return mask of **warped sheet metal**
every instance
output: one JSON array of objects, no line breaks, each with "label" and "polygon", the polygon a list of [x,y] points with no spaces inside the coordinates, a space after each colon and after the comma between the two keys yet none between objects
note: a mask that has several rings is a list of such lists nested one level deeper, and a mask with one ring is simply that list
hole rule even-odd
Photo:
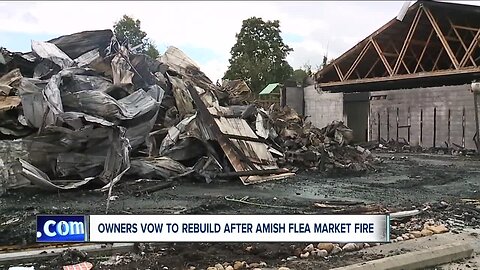
[{"label": "warped sheet metal", "polygon": [[193,113],[195,112],[190,95],[187,90],[185,84],[183,80],[177,77],[173,76],[167,76],[172,85],[173,97],[174,95],[176,106],[178,109],[181,116],[182,116]]},{"label": "warped sheet metal", "polygon": [[130,119],[144,114],[156,107],[159,103],[149,94],[148,94],[142,89],[141,89],[122,99],[118,100],[118,103],[120,106],[121,117],[122,116],[127,119]]},{"label": "warped sheet metal", "polygon": [[177,48],[173,46],[169,46],[171,47],[168,47],[164,54],[159,57],[160,62],[167,64],[170,68],[178,73],[183,74],[181,73],[186,73],[187,68],[192,67],[196,67],[194,68],[200,69],[200,67],[190,58],[187,55]]},{"label": "warped sheet metal", "polygon": [[[62,74],[65,70],[61,72],[51,77],[51,78],[43,90],[44,98],[47,104],[49,109],[48,114],[48,118],[55,119],[55,116],[63,112],[63,106],[59,87],[61,83],[62,79]],[[53,120],[52,122],[46,121],[46,125],[54,124]]]},{"label": "warped sheet metal", "polygon": [[145,178],[154,179],[167,179],[173,176],[187,172],[188,168],[176,161],[170,158],[166,157],[157,157],[159,158],[139,159],[132,159],[131,164],[130,170],[128,170],[127,175],[138,176]]},{"label": "warped sheet metal", "polygon": [[[40,128],[43,122],[45,113],[48,107],[47,103],[44,99],[43,92],[41,87],[42,81],[37,81],[30,79],[22,78],[19,85],[18,89],[22,104],[23,112],[26,121],[26,125],[31,127]],[[53,114],[47,114],[45,120],[48,123],[54,123]]]},{"label": "warped sheet metal", "polygon": [[32,41],[31,46],[34,53],[43,59],[47,59],[55,63],[61,68],[67,68],[73,66],[74,61],[54,44],[52,43],[37,41]]},{"label": "warped sheet metal", "polygon": [[196,114],[190,116],[185,118],[179,123],[175,126],[169,128],[167,134],[160,145],[159,154],[162,155],[176,143],[181,133],[185,131],[187,126],[189,126],[192,121],[196,118]]},{"label": "warped sheet metal", "polygon": [[113,36],[113,32],[109,29],[103,30],[85,31],[59,37],[48,41],[50,43],[54,44],[72,59],[74,59],[88,52],[96,49],[103,55],[103,53],[107,48],[110,44],[111,40]]},{"label": "warped sheet metal", "polygon": [[94,123],[99,124],[105,126],[114,126],[114,123],[108,121],[102,118],[97,117],[80,112],[67,112],[60,114],[59,117],[64,122],[68,124],[75,129],[78,130],[84,127],[86,122]]},{"label": "warped sheet metal", "polygon": [[131,67],[126,59],[127,58],[122,55],[122,52],[120,52],[112,59],[111,64],[112,71],[113,75],[113,81],[115,85],[132,85],[133,83],[133,78],[135,74],[131,71],[130,72]]},{"label": "warped sheet metal", "polygon": [[101,62],[102,60],[98,49],[94,49],[90,51],[85,53],[74,59],[74,61],[78,67],[85,67],[89,66],[93,63]]},{"label": "warped sheet metal", "polygon": [[109,95],[99,91],[84,90],[73,93],[66,93],[62,96],[63,100],[63,105],[73,110],[77,110],[87,114],[103,118],[110,121],[121,120],[128,120],[146,113],[156,107],[158,107],[158,102],[154,99],[142,89],[141,89],[128,96],[117,101]]},{"label": "warped sheet metal", "polygon": [[57,155],[55,171],[56,176],[64,178],[73,175],[78,175],[84,179],[90,177],[94,177],[98,175],[102,172],[106,157],[105,158],[106,153],[103,149],[99,149],[101,150],[93,154],[75,153],[61,153]]},{"label": "warped sheet metal", "polygon": [[73,72],[67,76],[69,77],[63,76],[62,83],[60,88],[61,92],[73,92],[85,90],[93,90],[103,92],[107,92],[113,85],[110,81],[102,77],[98,77],[96,74],[92,74],[89,70],[85,69],[77,69],[71,71]]},{"label": "warped sheet metal", "polygon": [[101,190],[105,191],[112,188],[122,177],[130,168],[130,159],[129,157],[131,148],[130,144],[128,140],[125,136],[125,132],[124,128],[119,127],[113,129],[109,137],[111,144],[106,157],[104,168],[103,172],[98,177],[102,182],[107,183]]},{"label": "warped sheet metal", "polygon": [[[51,127],[47,130],[51,135],[42,136],[47,140],[53,143],[40,145],[39,137],[34,137],[30,142],[23,140],[21,149],[29,149],[28,154],[19,159],[22,168],[19,174],[17,174],[17,182],[21,182],[27,180],[31,183],[40,187],[51,190],[59,189],[64,190],[77,188],[89,183],[93,183],[106,189],[120,180],[123,175],[130,167],[129,155],[130,147],[128,140],[125,136],[125,129],[117,127],[110,127],[100,128],[93,130],[72,131],[61,127]],[[49,171],[51,176],[58,177],[74,177],[67,181],[59,179],[51,179],[45,171]],[[77,152],[79,147],[87,147],[85,155]],[[80,179],[75,180],[77,176],[84,176],[84,180]],[[97,144],[88,146],[88,142],[97,142]],[[70,133],[62,135],[62,131]],[[88,154],[88,150],[96,154]],[[64,150],[59,145],[65,145]],[[44,146],[48,146],[52,149],[49,150]],[[43,161],[45,156],[49,158]]]},{"label": "warped sheet metal", "polygon": [[[159,112],[160,105],[163,99],[164,95],[164,90],[160,87],[156,85],[152,85],[148,90],[146,94],[156,102],[154,106],[146,107],[148,111],[140,116],[134,119],[124,123],[127,127],[126,136],[128,139],[132,148],[135,149],[146,141],[147,141],[154,126],[157,120]],[[132,102],[132,106],[146,106],[144,102],[145,101],[143,98],[136,102]]]},{"label": "warped sheet metal", "polygon": [[174,145],[174,146],[164,153],[164,155],[171,158],[176,161],[181,161],[196,160],[207,155],[207,150],[204,143],[198,138],[191,136],[193,137],[187,137],[182,139]]},{"label": "warped sheet metal", "polygon": [[24,160],[20,159],[20,162],[22,166],[22,169],[19,177],[23,177],[31,183],[35,185],[48,190],[52,190],[59,189],[64,190],[75,189],[85,185],[94,179],[93,177],[87,178],[83,180],[77,181],[64,185],[58,185],[53,183],[47,175],[37,168]]}]

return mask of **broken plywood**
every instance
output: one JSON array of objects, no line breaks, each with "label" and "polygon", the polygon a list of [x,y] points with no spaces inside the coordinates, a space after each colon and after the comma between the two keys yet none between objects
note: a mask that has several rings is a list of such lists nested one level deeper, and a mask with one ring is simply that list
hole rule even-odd
[{"label": "broken plywood", "polygon": [[277,164],[268,150],[267,145],[259,139],[244,119],[236,118],[214,117],[201,99],[197,91],[190,85],[186,86],[190,93],[197,110],[197,122],[205,139],[217,141],[239,177],[245,185],[257,183],[277,179],[282,179],[293,175],[285,172],[287,170],[278,168]]}]

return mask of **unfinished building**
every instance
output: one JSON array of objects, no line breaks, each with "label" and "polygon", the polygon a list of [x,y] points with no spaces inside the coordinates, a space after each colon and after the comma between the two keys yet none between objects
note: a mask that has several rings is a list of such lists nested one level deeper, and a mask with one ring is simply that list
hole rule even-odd
[{"label": "unfinished building", "polygon": [[467,5],[429,1],[419,1],[414,4],[401,16],[394,18],[315,74],[315,85],[304,88],[304,112],[316,126],[323,126],[333,120],[344,120],[353,131],[356,141],[377,140],[388,140],[406,141],[412,145],[419,145],[425,147],[460,147],[475,149],[475,113],[471,83],[480,78],[480,19],[480,7]]}]

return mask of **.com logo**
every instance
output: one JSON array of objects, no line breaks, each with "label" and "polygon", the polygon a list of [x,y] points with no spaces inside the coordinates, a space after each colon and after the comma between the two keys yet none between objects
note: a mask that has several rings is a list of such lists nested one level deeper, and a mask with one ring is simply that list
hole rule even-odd
[{"label": ".com logo", "polygon": [[37,217],[36,231],[36,236],[37,242],[85,242],[88,240],[87,235],[86,217],[77,215],[72,216],[64,215],[42,215]]}]

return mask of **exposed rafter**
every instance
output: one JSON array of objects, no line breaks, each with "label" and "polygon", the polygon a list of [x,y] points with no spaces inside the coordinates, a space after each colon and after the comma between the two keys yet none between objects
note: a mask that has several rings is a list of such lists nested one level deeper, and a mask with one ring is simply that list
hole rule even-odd
[{"label": "exposed rafter", "polygon": [[334,67],[340,80],[340,81],[344,81],[344,77],[341,71],[337,65],[338,64],[333,64]]},{"label": "exposed rafter", "polygon": [[[401,62],[406,70],[408,74],[411,74],[410,70],[406,64],[403,58],[402,57]],[[391,43],[392,47],[395,51],[397,54],[397,58],[400,54],[400,53],[395,45],[396,44]],[[397,73],[393,74],[396,75],[396,74]],[[404,56],[405,58],[405,55]],[[398,74],[398,71],[397,72]]]},{"label": "exposed rafter", "polygon": [[370,48],[371,42],[367,42],[366,44],[361,51],[347,72],[344,77],[344,79],[348,79],[363,57],[368,49]]},{"label": "exposed rafter", "polygon": [[453,64],[456,69],[458,69],[460,65],[449,45],[439,26],[431,12],[428,8],[423,5],[419,8],[424,10],[431,24],[442,44],[449,57]]},{"label": "exposed rafter", "polygon": [[478,28],[468,27],[470,26],[455,25],[454,23],[453,27],[457,29],[469,30],[470,31],[474,32],[478,31]]},{"label": "exposed rafter", "polygon": [[[419,65],[421,67],[422,71],[426,71],[425,70],[423,66],[420,61],[419,57],[417,55],[412,48],[411,50],[410,48],[410,52],[414,57],[416,61],[416,65]],[[411,72],[414,73],[416,72]]]},{"label": "exposed rafter", "polygon": [[473,39],[471,44],[467,50],[463,59],[461,60],[460,65],[462,67],[464,67],[467,59],[467,56],[471,56],[472,53],[474,48],[476,47],[479,42],[480,36],[480,29],[478,29],[476,34]]},{"label": "exposed rafter", "polygon": [[441,56],[445,49],[443,48],[445,47],[442,47],[434,63],[431,71],[433,71],[437,69],[437,65],[439,61]]},{"label": "exposed rafter", "polygon": [[422,8],[418,8],[412,23],[406,36],[402,47],[393,69],[393,75],[397,74],[399,68],[408,47],[418,24],[420,18],[423,10]]},{"label": "exposed rafter", "polygon": [[335,81],[346,85],[353,81],[357,82],[389,77],[393,79],[398,76],[410,75],[414,76],[419,74],[449,70],[461,71],[477,69],[480,74],[480,21],[474,19],[476,15],[480,13],[480,7],[431,1],[420,0],[408,8],[404,19],[400,21],[393,19],[354,46],[316,74],[317,82],[326,87],[333,86]]},{"label": "exposed rafter", "polygon": [[378,44],[372,37],[370,40],[370,41],[373,45],[375,49],[376,50],[379,57],[383,63],[389,75],[391,76],[393,73],[392,69],[381,49],[378,45]]},{"label": "exposed rafter", "polygon": [[[434,30],[432,29],[428,37],[424,47],[419,57],[417,64],[414,69],[413,73],[416,73],[420,64],[423,59],[424,53],[425,55],[426,50],[429,45],[434,32]],[[422,70],[425,71],[423,68],[422,66]]]},{"label": "exposed rafter", "polygon": [[381,59],[377,58],[373,65],[371,67],[368,71],[364,77],[367,78],[376,66],[380,60]]},{"label": "exposed rafter", "polygon": [[[472,56],[468,54],[467,53],[468,49],[466,45],[458,31],[455,27],[450,18],[448,18],[448,20],[452,29],[459,40],[462,46],[465,51],[465,53],[464,57],[468,57],[472,63],[475,67],[477,66]],[[460,61],[460,66],[462,66],[461,63],[463,60],[463,57],[461,62]]]}]

